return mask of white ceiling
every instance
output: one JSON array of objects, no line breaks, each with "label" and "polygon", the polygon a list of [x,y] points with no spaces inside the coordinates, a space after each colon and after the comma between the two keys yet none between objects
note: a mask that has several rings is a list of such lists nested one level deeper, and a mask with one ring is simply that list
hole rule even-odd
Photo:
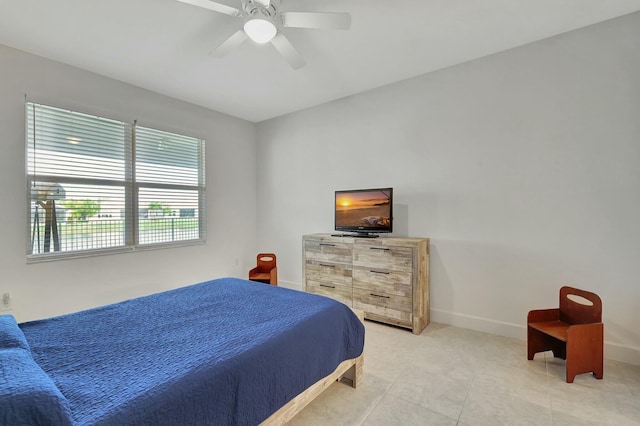
[{"label": "white ceiling", "polygon": [[[284,0],[279,8],[284,11],[331,11],[352,13],[352,28],[347,31],[315,30],[287,28],[282,30],[306,60],[307,66],[294,71],[271,45],[257,45],[248,41],[223,58],[213,58],[208,52],[243,25],[240,19],[171,0],[0,0],[0,43],[234,116],[257,122],[470,60],[640,10],[640,0]],[[218,0],[238,8],[241,0]]]}]

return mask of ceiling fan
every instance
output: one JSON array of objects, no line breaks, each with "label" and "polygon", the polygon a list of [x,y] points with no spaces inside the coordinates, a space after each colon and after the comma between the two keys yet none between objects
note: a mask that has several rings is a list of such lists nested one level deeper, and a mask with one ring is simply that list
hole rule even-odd
[{"label": "ceiling fan", "polygon": [[288,62],[293,69],[301,68],[306,63],[304,59],[284,35],[281,30],[282,27],[348,30],[351,24],[351,17],[349,13],[333,12],[293,12],[280,10],[280,0],[241,0],[242,4],[241,8],[237,8],[211,0],[178,0],[178,1],[235,17],[243,18],[244,22],[243,28],[234,33],[210,53],[214,56],[221,57],[242,43],[248,38],[259,44],[270,42]]}]

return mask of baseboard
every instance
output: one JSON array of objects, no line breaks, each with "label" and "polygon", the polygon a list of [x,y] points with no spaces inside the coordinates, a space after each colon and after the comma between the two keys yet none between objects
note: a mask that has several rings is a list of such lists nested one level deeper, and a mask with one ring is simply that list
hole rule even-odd
[{"label": "baseboard", "polygon": [[[510,323],[469,315],[451,312],[432,308],[430,312],[431,321],[447,324],[458,327],[465,328],[497,335],[514,338],[521,340],[526,341],[526,325]],[[605,359],[637,365],[640,365],[640,348],[605,341]]]},{"label": "baseboard", "polygon": [[[634,347],[627,345],[616,343],[605,342],[605,358],[611,360],[632,364],[636,365],[640,365],[640,348]],[[606,334],[606,322],[605,324],[605,336]]]},{"label": "baseboard", "polygon": [[526,329],[525,325],[510,323],[474,316],[431,308],[430,311],[430,317],[431,321],[452,325],[458,327],[470,329],[497,335],[514,338],[521,340],[526,340]]},{"label": "baseboard", "polygon": [[292,282],[283,280],[278,280],[278,286],[287,288],[295,290],[302,291],[303,289],[301,284],[296,282]]}]

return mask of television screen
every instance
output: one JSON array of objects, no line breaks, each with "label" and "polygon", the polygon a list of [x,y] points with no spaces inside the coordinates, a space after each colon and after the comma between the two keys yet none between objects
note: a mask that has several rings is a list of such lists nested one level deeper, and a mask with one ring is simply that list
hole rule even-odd
[{"label": "television screen", "polygon": [[375,233],[392,232],[392,224],[393,188],[380,188],[377,189],[343,190],[335,192],[335,230],[359,233]]}]

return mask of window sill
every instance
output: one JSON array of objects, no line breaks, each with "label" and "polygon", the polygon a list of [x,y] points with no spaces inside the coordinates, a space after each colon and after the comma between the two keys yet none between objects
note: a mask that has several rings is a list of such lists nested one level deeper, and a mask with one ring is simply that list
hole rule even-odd
[{"label": "window sill", "polygon": [[176,248],[206,244],[206,240],[190,240],[177,242],[156,244],[143,245],[132,247],[117,247],[105,249],[90,250],[86,250],[74,252],[57,252],[38,254],[28,254],[26,257],[26,264],[32,264],[55,261],[101,256],[133,252]]}]

